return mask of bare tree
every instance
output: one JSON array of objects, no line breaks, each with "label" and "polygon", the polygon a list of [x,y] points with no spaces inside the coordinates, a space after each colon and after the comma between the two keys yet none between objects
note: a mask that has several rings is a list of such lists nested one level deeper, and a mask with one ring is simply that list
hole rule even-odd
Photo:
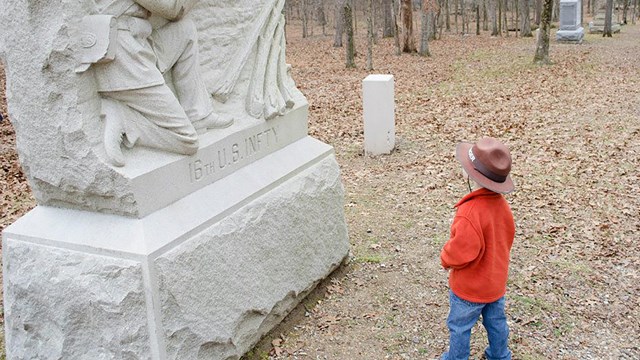
[{"label": "bare tree", "polygon": [[374,23],[373,4],[373,0],[368,0],[368,6],[369,12],[368,10],[367,25],[367,51],[366,70],[370,71],[373,70],[373,54],[374,32]]},{"label": "bare tree", "polygon": [[401,50],[400,39],[400,31],[398,23],[398,15],[400,4],[399,0],[392,0],[392,16],[394,20],[393,25],[394,23],[394,42],[396,49],[396,56],[400,56],[402,52]]},{"label": "bare tree", "polygon": [[521,16],[520,29],[522,37],[532,37],[529,12],[530,8],[530,0],[521,0]]},{"label": "bare tree", "polygon": [[451,29],[450,22],[450,0],[444,0],[445,14],[445,20],[446,30],[448,33]]},{"label": "bare tree", "polygon": [[309,33],[309,22],[308,1],[310,0],[301,0],[299,6],[301,7],[302,15],[302,36],[303,38],[307,38],[310,34]]},{"label": "bare tree", "polygon": [[401,35],[400,39],[402,51],[408,53],[417,52],[417,50],[413,33],[413,18],[412,14],[413,10],[412,5],[412,0],[401,0],[400,5],[400,11]]},{"label": "bare tree", "polygon": [[508,10],[508,2],[507,0],[503,0],[503,22],[504,26],[503,27],[507,37],[509,37],[508,18],[507,14]]},{"label": "bare tree", "polygon": [[496,2],[500,0],[488,0],[489,2],[489,13],[491,24],[492,25],[491,36],[498,36],[499,34],[498,19]]},{"label": "bare tree", "polygon": [[536,50],[534,58],[534,63],[543,64],[550,64],[549,53],[549,35],[550,29],[551,15],[553,4],[553,0],[544,0],[544,4],[543,9],[541,16],[540,28],[538,30],[538,36]]},{"label": "bare tree", "polygon": [[316,13],[318,24],[322,26],[322,30],[323,36],[326,35],[326,31],[327,19],[325,12],[324,0],[314,0],[315,2]]},{"label": "bare tree", "polygon": [[475,6],[476,18],[476,35],[480,35],[481,34],[480,29],[480,6],[478,2],[478,0],[476,0]]},{"label": "bare tree", "polygon": [[384,25],[383,30],[383,37],[390,37],[394,36],[395,21],[393,15],[393,0],[382,0],[383,16],[383,21]]},{"label": "bare tree", "polygon": [[354,36],[353,17],[353,13],[350,1],[346,1],[344,5],[344,23],[346,34],[346,40],[347,44],[346,49],[346,68],[355,68],[355,49]]},{"label": "bare tree", "polygon": [[344,23],[344,6],[347,0],[336,0],[335,7],[335,26],[334,43],[333,47],[343,47],[343,37],[345,24]]},{"label": "bare tree", "polygon": [[420,49],[419,54],[423,56],[431,56],[428,42],[431,35],[430,34],[432,27],[432,22],[434,18],[435,8],[437,5],[435,0],[423,0],[421,11],[421,34]]},{"label": "bare tree", "polygon": [[603,37],[612,37],[612,24],[613,0],[606,0],[605,15],[605,19],[603,33]]}]

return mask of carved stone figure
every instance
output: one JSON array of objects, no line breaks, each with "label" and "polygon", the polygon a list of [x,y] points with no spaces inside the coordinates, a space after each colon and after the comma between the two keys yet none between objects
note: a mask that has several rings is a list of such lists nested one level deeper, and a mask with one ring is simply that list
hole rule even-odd
[{"label": "carved stone figure", "polygon": [[130,147],[136,144],[187,155],[194,154],[198,149],[198,130],[229,127],[234,120],[221,118],[214,114],[210,96],[199,72],[197,29],[192,20],[182,18],[195,4],[195,0],[106,0],[99,3],[100,14],[113,16],[117,33],[115,43],[114,60],[97,62],[93,66],[99,92],[103,98],[102,113],[104,120],[104,145],[108,160],[115,166],[124,166],[124,158],[120,144]]},{"label": "carved stone figure", "polygon": [[[17,146],[34,194],[39,204],[141,217],[219,179],[237,169],[306,135],[306,122],[290,120],[303,117],[308,108],[304,96],[296,87],[286,62],[283,11],[285,0],[70,0],[40,1],[0,0],[0,20],[13,31],[0,32],[0,57],[5,65],[11,119],[16,125]],[[190,185],[191,171],[201,164],[213,172],[211,163],[216,160],[216,172]],[[278,141],[260,145],[253,137],[265,131],[278,134]],[[230,123],[217,118],[233,119],[233,128],[201,134],[209,127],[221,127]],[[159,189],[156,193],[141,177],[151,177]],[[178,190],[166,191],[166,184],[186,184]]]}]

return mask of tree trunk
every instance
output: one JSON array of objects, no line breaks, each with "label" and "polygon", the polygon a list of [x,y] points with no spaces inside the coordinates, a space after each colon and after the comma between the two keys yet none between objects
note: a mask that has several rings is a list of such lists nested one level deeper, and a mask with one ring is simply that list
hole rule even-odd
[{"label": "tree trunk", "polygon": [[495,35],[500,35],[502,34],[503,26],[502,22],[503,14],[503,0],[496,0],[498,4],[497,3],[498,9],[498,25],[497,23],[498,30],[498,34]]},{"label": "tree trunk", "polygon": [[355,68],[355,46],[354,41],[353,18],[353,14],[351,5],[348,0],[344,5],[344,23],[346,34],[346,40],[347,44],[346,49],[346,68]]},{"label": "tree trunk", "polygon": [[301,7],[302,15],[302,36],[303,38],[307,38],[309,36],[309,32],[308,28],[309,24],[307,5],[308,0],[301,0],[300,7]]},{"label": "tree trunk", "polygon": [[520,24],[519,20],[521,19],[517,18],[520,16],[520,9],[518,9],[518,1],[520,0],[513,0],[513,5],[515,8],[515,12],[514,10],[515,15],[515,19],[514,21],[512,16],[511,20],[513,20],[513,26],[515,30],[516,34],[516,37],[518,37],[518,33],[520,30]]},{"label": "tree trunk", "polygon": [[521,0],[521,19],[520,28],[522,37],[533,37],[531,30],[530,19],[529,9],[530,11],[530,0]]},{"label": "tree trunk", "polygon": [[612,24],[613,0],[606,0],[605,16],[605,20],[603,32],[603,37],[612,37]]},{"label": "tree trunk", "polygon": [[400,14],[401,22],[401,37],[400,39],[401,43],[402,51],[408,53],[417,52],[417,50],[413,33],[412,0],[401,0]]},{"label": "tree trunk", "polygon": [[367,20],[367,51],[366,70],[370,71],[373,70],[373,54],[374,32],[373,15],[374,17],[373,10],[373,0],[368,0],[368,8],[369,8]]},{"label": "tree trunk", "polygon": [[480,29],[480,6],[477,0],[476,1],[475,7],[476,11],[476,35],[480,35],[481,34]]},{"label": "tree trunk", "polygon": [[[504,17],[505,27],[504,27],[507,37],[509,36],[509,15],[510,5],[509,1],[511,0],[504,0],[504,9],[505,15]],[[511,22],[513,25],[513,16],[511,16]],[[510,12],[513,14],[513,11]],[[518,0],[513,0],[516,1]]]},{"label": "tree trunk", "polygon": [[499,35],[498,24],[496,4],[497,3],[495,2],[499,0],[488,0],[490,9],[489,10],[489,14],[492,26],[491,36],[495,36]]},{"label": "tree trunk", "polygon": [[458,1],[460,0],[453,0],[454,2],[454,18],[455,32],[457,33],[459,32],[458,15]]},{"label": "tree trunk", "polygon": [[431,2],[436,6],[436,10],[431,12],[431,16],[429,19],[432,26],[430,27],[429,40],[435,40],[439,33],[439,38],[441,38],[443,29],[445,24],[444,23],[444,17],[442,11],[446,5],[445,0],[437,0]]},{"label": "tree trunk", "polygon": [[503,28],[507,37],[509,37],[508,20],[508,16],[507,12],[508,8],[508,0],[503,0]]},{"label": "tree trunk", "polygon": [[398,23],[398,19],[399,15],[398,14],[400,5],[399,0],[393,0],[392,13],[392,15],[394,19],[394,41],[396,48],[396,56],[400,56],[402,52],[401,50],[400,35],[400,29]]},{"label": "tree trunk", "polygon": [[629,0],[624,0],[623,3],[623,14],[622,23],[626,25],[627,23],[627,14],[629,7]]},{"label": "tree trunk", "polygon": [[421,34],[420,49],[419,53],[423,56],[431,56],[429,48],[428,43],[431,33],[432,26],[431,22],[433,18],[432,15],[434,11],[431,0],[423,0],[421,11]]},{"label": "tree trunk", "polygon": [[450,0],[445,0],[445,21],[446,31],[449,32],[451,31],[450,12]]},{"label": "tree trunk", "polygon": [[540,26],[542,10],[543,8],[543,1],[545,0],[534,0],[535,2],[535,6],[534,23],[539,26]]},{"label": "tree trunk", "polygon": [[336,0],[335,17],[335,26],[334,43],[333,47],[343,47],[343,36],[345,24],[344,23],[344,7],[346,0]]},{"label": "tree trunk", "polygon": [[318,24],[322,26],[323,37],[324,36],[326,35],[326,28],[327,22],[326,15],[324,9],[324,0],[313,0],[317,3],[315,3]]},{"label": "tree trunk", "polygon": [[354,26],[354,34],[357,34],[358,29],[357,18],[356,4],[357,4],[355,0],[348,0],[350,3],[352,10],[352,19]]},{"label": "tree trunk", "polygon": [[460,0],[461,24],[461,34],[465,34],[466,32],[466,20],[465,8],[465,4],[464,0]]},{"label": "tree trunk", "polygon": [[549,53],[549,35],[550,31],[551,15],[553,4],[553,0],[544,0],[544,4],[543,9],[541,16],[540,28],[538,30],[538,36],[536,50],[534,58],[534,63],[543,64],[550,64]]},{"label": "tree trunk", "polygon": [[551,21],[553,22],[557,22],[558,20],[559,1],[558,0],[554,0],[553,3],[552,10],[552,14]]},{"label": "tree trunk", "polygon": [[382,3],[384,20],[383,37],[390,37],[394,36],[394,27],[395,29],[394,23],[395,21],[393,17],[393,13],[392,9],[393,5],[393,0],[382,0]]},{"label": "tree trunk", "polygon": [[488,0],[483,0],[483,11],[482,9],[483,15],[482,14],[483,20],[483,31],[488,31],[489,29],[488,20],[487,1]]}]

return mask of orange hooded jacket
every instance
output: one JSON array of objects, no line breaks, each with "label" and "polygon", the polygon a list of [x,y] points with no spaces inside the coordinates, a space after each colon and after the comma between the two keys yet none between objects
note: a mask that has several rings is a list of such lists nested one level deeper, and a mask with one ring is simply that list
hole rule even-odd
[{"label": "orange hooded jacket", "polygon": [[487,189],[482,188],[468,194],[455,205],[457,212],[452,224],[450,238],[444,246],[441,252],[441,264],[446,269],[452,269],[449,278],[450,289],[459,297],[465,300],[478,303],[488,303],[496,301],[506,293],[510,252],[515,234],[515,226],[512,212],[507,202],[502,195]]}]

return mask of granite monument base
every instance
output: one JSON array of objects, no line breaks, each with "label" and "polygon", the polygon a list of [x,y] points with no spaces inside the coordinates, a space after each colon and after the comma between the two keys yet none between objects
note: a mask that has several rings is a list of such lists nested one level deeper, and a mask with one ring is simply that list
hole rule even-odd
[{"label": "granite monument base", "polygon": [[558,42],[571,43],[582,43],[584,36],[584,27],[580,27],[574,30],[558,30],[556,34],[556,39]]},{"label": "granite monument base", "polygon": [[254,162],[217,181],[141,218],[39,206],[6,229],[3,234],[6,346],[8,359],[238,359],[283,318],[320,281],[338,267],[348,254],[349,246],[343,208],[343,193],[338,166],[331,147],[306,136]]}]

